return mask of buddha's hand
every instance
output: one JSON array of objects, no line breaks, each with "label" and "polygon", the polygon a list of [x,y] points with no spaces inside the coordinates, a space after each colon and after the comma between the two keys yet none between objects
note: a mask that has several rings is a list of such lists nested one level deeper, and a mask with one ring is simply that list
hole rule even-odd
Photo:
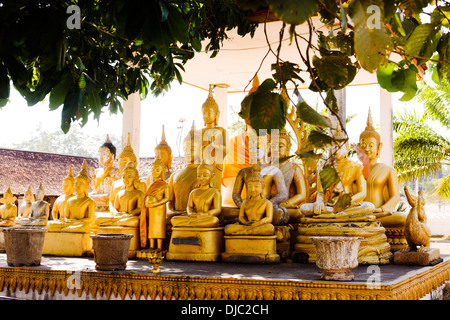
[{"label": "buddha's hand", "polygon": [[325,211],[325,205],[323,201],[319,201],[314,203],[314,207],[313,210],[314,214],[319,215],[324,211]]}]

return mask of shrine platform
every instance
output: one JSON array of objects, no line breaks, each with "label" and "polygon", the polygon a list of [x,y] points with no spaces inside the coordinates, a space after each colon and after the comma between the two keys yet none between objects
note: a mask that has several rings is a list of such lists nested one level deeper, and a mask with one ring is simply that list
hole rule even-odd
[{"label": "shrine platform", "polygon": [[147,260],[129,259],[126,270],[112,272],[96,271],[93,257],[77,258],[42,256],[41,266],[27,267],[9,267],[6,262],[6,253],[0,255],[0,296],[15,299],[42,300],[222,300],[412,300],[423,299],[450,280],[450,254],[440,254],[443,261],[433,266],[381,265],[359,265],[353,272],[355,276],[354,281],[338,282],[321,280],[321,271],[315,264],[287,263],[257,265],[253,264],[237,264],[221,262],[187,262],[165,261],[160,265],[161,273],[155,274],[151,272],[152,266]]}]

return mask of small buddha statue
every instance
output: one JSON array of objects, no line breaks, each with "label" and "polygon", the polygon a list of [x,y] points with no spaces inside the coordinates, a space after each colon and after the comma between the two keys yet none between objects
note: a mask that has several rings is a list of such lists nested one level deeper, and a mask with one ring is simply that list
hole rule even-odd
[{"label": "small buddha statue", "polygon": [[145,195],[144,204],[142,207],[140,219],[140,242],[142,248],[146,248],[149,240],[150,244],[150,249],[157,249],[162,250],[163,245],[163,241],[166,237],[166,205],[169,200],[169,186],[165,179],[167,167],[159,153],[158,153],[155,161],[152,166],[152,177],[153,181],[150,185]]},{"label": "small buddha statue", "polygon": [[219,216],[221,212],[221,195],[218,189],[214,187],[212,180],[214,173],[214,167],[205,163],[203,163],[197,167],[197,180],[200,186],[190,192],[187,208],[187,213],[178,216],[174,216],[171,221],[173,227],[194,227],[213,228],[219,226]]},{"label": "small buddha statue", "polygon": [[139,174],[134,161],[129,161],[123,171],[123,182],[125,188],[117,192],[114,203],[114,207],[112,212],[112,216],[102,217],[97,217],[94,222],[99,226],[116,226],[139,227],[139,217],[144,199],[144,193],[135,187],[136,180],[139,179]]},{"label": "small buddha statue", "polygon": [[27,190],[24,195],[24,200],[22,204],[20,205],[19,210],[18,219],[24,218],[28,218],[30,213],[31,205],[35,200],[34,194],[31,190],[31,186],[29,185]]},{"label": "small buddha statue", "polygon": [[91,224],[94,220],[95,216],[95,202],[88,195],[88,191],[90,186],[90,182],[87,169],[86,161],[84,160],[79,174],[75,177],[74,184],[74,188],[76,196],[69,198],[66,203],[64,211],[64,217],[60,217],[60,220],[52,220],[48,222],[48,232],[61,232],[84,233],[89,233]]},{"label": "small buddha statue", "polygon": [[[170,146],[168,144],[166,140],[164,128],[164,124],[162,127],[162,134],[160,143],[155,147],[154,151],[156,156],[159,154],[160,157],[162,162],[164,163],[166,167],[166,171],[165,175],[164,180],[168,180],[169,179],[172,172],[171,168],[172,166],[172,150]],[[146,184],[150,185],[150,182]]]},{"label": "small buddha statue", "polygon": [[[365,167],[367,173],[367,194],[364,200],[374,204],[376,208],[374,214],[384,227],[386,228],[388,237],[391,241],[395,238],[399,249],[406,244],[403,233],[407,216],[407,212],[401,212],[395,211],[400,200],[400,194],[397,174],[394,168],[378,161],[382,146],[380,134],[374,129],[370,109],[369,110],[366,129],[360,134],[359,145],[356,149],[359,154],[360,159],[365,155],[368,159],[368,163]],[[392,239],[390,233],[392,233]],[[395,243],[391,242],[391,245]]]},{"label": "small buddha statue", "polygon": [[4,194],[4,196],[0,201],[2,203],[3,203],[0,207],[0,227],[13,227],[15,221],[17,217],[17,206],[13,203],[15,203],[17,199],[12,193],[10,187],[8,187],[8,188]]},{"label": "small buddha statue", "polygon": [[119,178],[118,169],[114,167],[114,163],[116,155],[116,147],[112,143],[108,134],[106,140],[99,149],[99,160],[101,167],[96,169],[92,168],[91,171],[91,180],[93,184],[92,188],[93,190],[89,196],[96,202],[96,211],[108,211],[109,207],[109,199],[112,188],[113,182]]},{"label": "small buddha statue", "polygon": [[[257,165],[260,169],[261,174],[265,182],[264,185],[264,195],[273,203],[273,224],[278,225],[286,224],[289,220],[289,213],[287,209],[279,205],[288,198],[288,193],[283,175],[279,168],[265,164],[265,151],[268,147],[262,144],[262,140],[258,138],[258,142],[250,145],[250,153],[256,153]],[[249,167],[240,170],[235,180],[233,191],[233,199],[237,207],[240,208],[243,202],[242,193],[244,189],[248,195],[247,177],[253,173],[253,167]]]},{"label": "small buddha statue", "polygon": [[64,211],[67,200],[75,195],[74,192],[74,179],[75,181],[72,171],[72,166],[70,166],[68,175],[63,179],[63,185],[62,183],[63,190],[63,194],[58,197],[55,201],[52,208],[52,214],[53,220],[57,220],[63,217],[64,217]]},{"label": "small buddha statue", "polygon": [[[288,194],[288,198],[279,205],[289,210],[290,222],[298,222],[301,216],[300,205],[304,203],[306,198],[306,181],[301,167],[295,162],[287,160],[279,164],[279,168],[283,174]],[[291,147],[291,139],[284,128],[280,131],[279,138],[279,157],[284,158],[289,156]]]},{"label": "small buddha statue", "polygon": [[24,226],[38,226],[42,227],[47,225],[48,220],[50,211],[50,204],[44,200],[45,192],[41,183],[40,184],[35,194],[36,200],[31,204],[30,213],[27,218],[22,218],[17,221],[19,225]]},{"label": "small buddha statue", "polygon": [[167,220],[169,223],[173,216],[186,213],[189,195],[191,191],[198,186],[197,175],[197,168],[201,162],[201,140],[195,129],[195,123],[193,123],[191,130],[183,140],[184,160],[185,158],[186,167],[175,171],[171,176],[169,180],[169,199],[167,209]]},{"label": "small buddha statue", "polygon": [[205,127],[201,129],[202,137],[202,158],[206,163],[211,164],[214,168],[214,178],[213,183],[215,188],[220,189],[222,179],[223,165],[224,158],[227,152],[226,147],[227,139],[226,134],[226,130],[218,125],[220,113],[219,107],[213,96],[212,85],[210,85],[208,97],[202,106],[202,113]]},{"label": "small buddha statue", "polygon": [[264,195],[264,189],[265,181],[261,175],[261,169],[257,164],[252,167],[252,169],[247,179],[247,197],[240,206],[239,219],[239,223],[230,224],[226,225],[224,231],[225,235],[242,235],[263,236],[274,235],[275,229],[272,223],[273,217],[273,204]]}]

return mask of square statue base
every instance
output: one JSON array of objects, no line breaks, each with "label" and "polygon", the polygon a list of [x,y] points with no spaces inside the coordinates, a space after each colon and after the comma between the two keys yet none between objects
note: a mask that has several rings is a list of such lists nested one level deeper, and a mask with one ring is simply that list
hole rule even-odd
[{"label": "square statue base", "polygon": [[225,236],[225,251],[222,255],[222,261],[226,262],[249,263],[280,263],[280,257],[277,253],[276,242],[276,236]]},{"label": "square statue base", "polygon": [[44,240],[43,251],[42,255],[67,256],[71,257],[92,256],[93,254],[93,245],[92,240],[89,233],[81,233],[59,232],[46,232]]},{"label": "square statue base", "polygon": [[100,234],[132,234],[133,236],[131,239],[129,252],[128,257],[129,258],[135,258],[137,252],[140,248],[140,229],[137,227],[114,226],[99,226],[98,229],[97,233]]},{"label": "square statue base", "polygon": [[223,240],[223,227],[211,228],[183,227],[172,227],[172,233],[168,251],[166,255],[166,260],[198,261],[219,261],[224,245]]},{"label": "square statue base", "polygon": [[440,257],[440,250],[436,248],[428,248],[425,252],[421,252],[413,251],[406,252],[398,251],[394,253],[394,263],[401,265],[416,265],[423,266],[434,265],[439,263],[444,260]]}]

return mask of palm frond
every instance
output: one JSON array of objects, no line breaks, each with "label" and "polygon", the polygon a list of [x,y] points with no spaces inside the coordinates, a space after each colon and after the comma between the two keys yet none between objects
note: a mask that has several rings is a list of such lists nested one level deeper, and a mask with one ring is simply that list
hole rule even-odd
[{"label": "palm frond", "polygon": [[415,100],[423,104],[425,110],[424,117],[428,119],[437,121],[443,126],[450,129],[450,90],[449,86],[439,87],[427,85],[422,85],[419,89],[417,94]]},{"label": "palm frond", "polygon": [[444,198],[450,198],[450,175],[439,180],[439,183],[434,193],[434,194]]}]

